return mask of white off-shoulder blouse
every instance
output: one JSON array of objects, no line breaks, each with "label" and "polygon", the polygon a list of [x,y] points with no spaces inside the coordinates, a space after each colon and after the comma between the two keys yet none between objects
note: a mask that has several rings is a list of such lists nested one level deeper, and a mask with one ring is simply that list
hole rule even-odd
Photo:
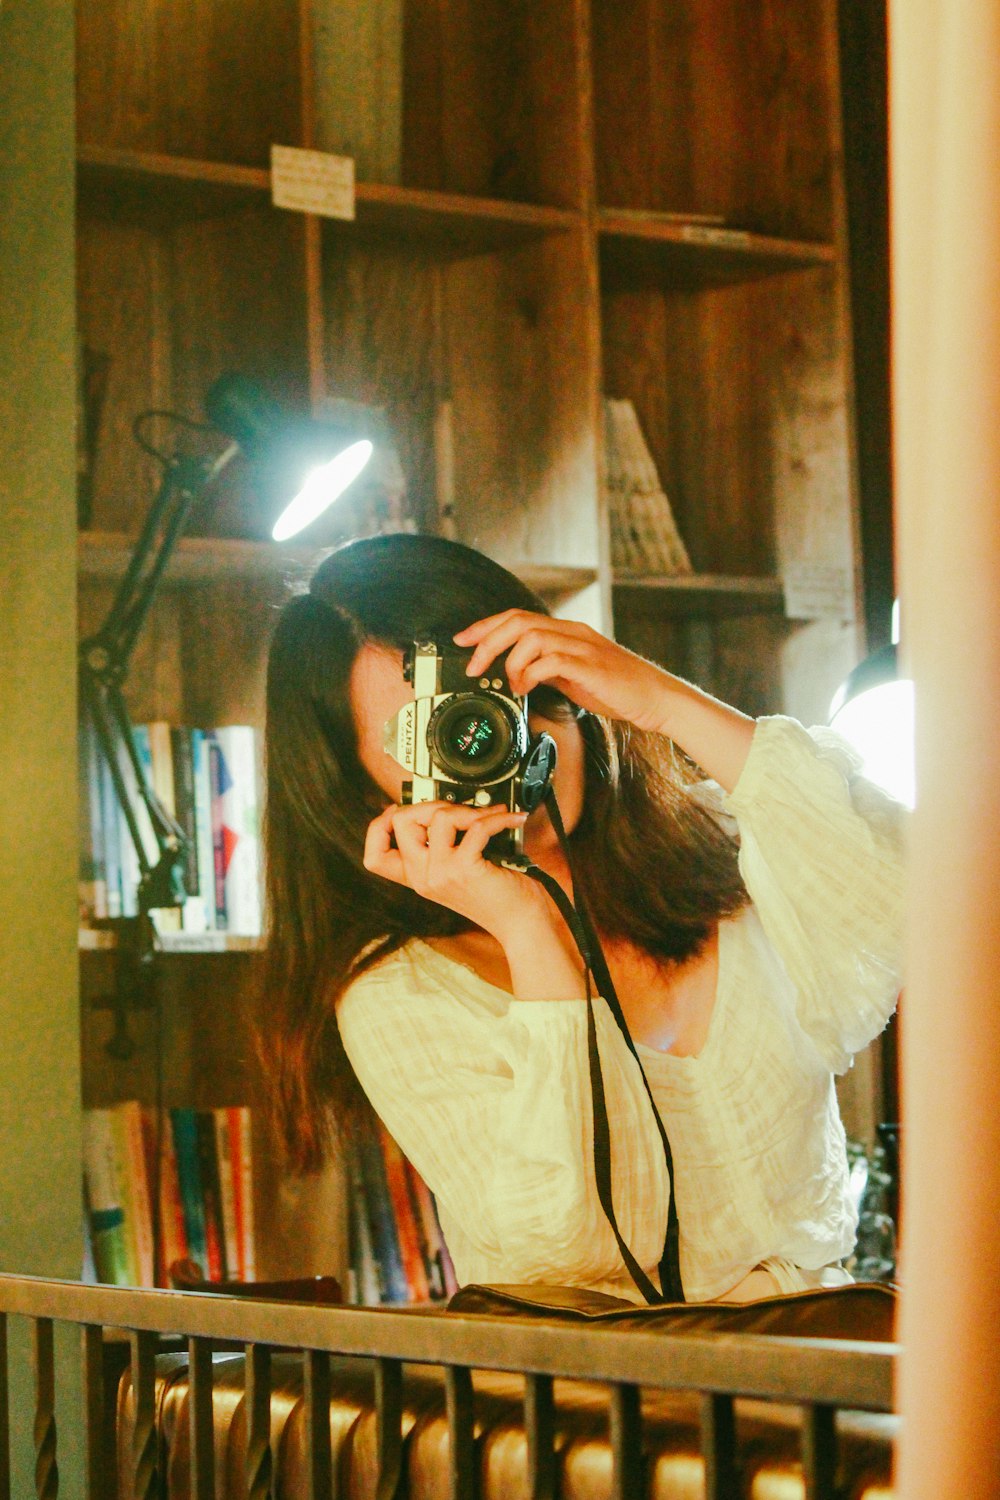
[{"label": "white off-shoulder blouse", "polygon": [[[833,733],[778,716],[759,720],[739,783],[728,797],[710,783],[696,790],[736,820],[740,868],[753,904],[720,923],[718,989],[707,1041],[695,1058],[637,1047],[672,1147],[683,1284],[689,1301],[720,1297],[763,1261],[784,1267],[783,1288],[809,1284],[817,1271],[850,1253],[857,1230],[833,1077],[885,1026],[900,986],[904,809],[858,775],[855,754]],[[339,1026],[348,1057],[374,1109],[432,1189],[460,1282],[569,1284],[639,1299],[599,1203],[594,1177],[585,1000],[519,1001],[422,941],[414,940],[354,982],[338,1004]],[[612,1143],[612,1182],[618,1225],[637,1260],[654,1280],[664,1240],[670,1184],[651,1108],[637,1067],[603,999],[594,1005]]]}]

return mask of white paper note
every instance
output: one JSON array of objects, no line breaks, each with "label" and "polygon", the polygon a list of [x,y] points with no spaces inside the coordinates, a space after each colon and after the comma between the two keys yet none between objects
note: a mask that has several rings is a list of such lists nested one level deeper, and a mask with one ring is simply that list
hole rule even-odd
[{"label": "white paper note", "polygon": [[786,618],[799,620],[832,619],[848,622],[855,618],[855,601],[852,575],[849,569],[838,565],[819,562],[800,562],[787,565],[783,575]]},{"label": "white paper note", "polygon": [[272,203],[277,207],[334,218],[351,220],[355,219],[355,178],[353,158],[286,146],[271,145]]}]

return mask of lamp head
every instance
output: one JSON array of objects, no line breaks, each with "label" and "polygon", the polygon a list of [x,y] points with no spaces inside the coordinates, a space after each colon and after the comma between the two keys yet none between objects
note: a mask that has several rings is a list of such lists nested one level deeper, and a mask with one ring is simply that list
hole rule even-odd
[{"label": "lamp head", "polygon": [[912,681],[898,676],[897,645],[891,644],[874,652],[855,667],[839,688],[831,705],[829,723],[861,754],[863,774],[911,808],[915,801],[914,754],[914,698]]},{"label": "lamp head", "polygon": [[205,398],[206,415],[215,427],[235,440],[261,476],[268,495],[280,510],[271,535],[277,542],[289,539],[320,516],[358,476],[373,454],[373,443],[356,418],[350,425],[291,416],[254,381],[238,373],[225,373],[212,385]]}]

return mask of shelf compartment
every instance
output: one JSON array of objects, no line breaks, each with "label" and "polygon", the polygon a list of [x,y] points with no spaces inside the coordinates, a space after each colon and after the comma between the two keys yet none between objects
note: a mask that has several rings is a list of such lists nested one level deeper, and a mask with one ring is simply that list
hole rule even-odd
[{"label": "shelf compartment", "polygon": [[836,249],[832,243],[788,240],[672,214],[613,208],[600,210],[597,219],[603,278],[633,282],[664,281],[676,286],[713,286],[780,274],[785,272],[836,264]]},{"label": "shelf compartment", "polygon": [[616,570],[612,580],[616,604],[623,601],[630,607],[677,617],[716,617],[757,613],[781,613],[784,608],[784,595],[781,580],[777,578],[751,577],[698,573],[686,575],[652,575]]},{"label": "shelf compartment", "polygon": [[[97,146],[82,146],[78,154],[78,177],[81,202],[90,215],[129,223],[172,225],[180,219],[209,218],[251,206],[270,205],[271,177],[268,169]],[[584,220],[577,210],[432,190],[362,182],[356,184],[356,219],[323,221],[330,232],[361,237],[410,237],[446,247],[456,254],[479,253],[579,227]]]},{"label": "shelf compartment", "polygon": [[837,168],[832,128],[833,71],[828,36],[829,10],[825,0],[768,0],[768,4],[732,4],[730,0],[637,0],[625,7],[616,0],[591,0],[592,56],[598,202],[648,210],[683,209],[721,214],[727,223],[791,239],[822,240],[834,235],[833,185]]}]

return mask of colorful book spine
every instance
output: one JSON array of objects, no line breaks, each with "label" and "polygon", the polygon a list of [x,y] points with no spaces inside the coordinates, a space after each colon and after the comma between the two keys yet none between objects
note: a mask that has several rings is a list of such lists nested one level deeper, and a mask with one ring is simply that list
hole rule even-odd
[{"label": "colorful book spine", "polygon": [[350,1289],[351,1301],[364,1306],[377,1306],[383,1301],[383,1288],[371,1232],[364,1182],[357,1150],[353,1145],[348,1145],[347,1160],[352,1285]]},{"label": "colorful book spine", "polygon": [[124,915],[123,905],[123,877],[121,851],[120,812],[115,795],[111,771],[102,754],[99,760],[98,774],[100,807],[106,882],[107,916],[112,919]]},{"label": "colorful book spine", "polygon": [[394,1217],[410,1302],[426,1302],[430,1296],[418,1226],[414,1213],[407,1180],[405,1159],[398,1144],[379,1121],[379,1141],[385,1165],[385,1176]]},{"label": "colorful book spine", "polygon": [[126,1122],[119,1108],[113,1106],[109,1111],[117,1196],[123,1212],[127,1271],[127,1286],[142,1286],[142,1268],[140,1258],[136,1210],[130,1173],[129,1150],[126,1135]]},{"label": "colorful book spine", "polygon": [[204,1202],[199,1152],[197,1115],[193,1108],[175,1108],[170,1111],[171,1123],[189,1255],[207,1276],[207,1247]]},{"label": "colorful book spine", "polygon": [[239,1246],[239,1263],[242,1279],[248,1281],[256,1280],[256,1257],[252,1119],[250,1109],[244,1106],[236,1106],[228,1111],[233,1162],[234,1196]]},{"label": "colorful book spine", "polygon": [[216,926],[215,864],[212,816],[212,794],[206,733],[200,729],[192,729],[186,732],[189,736],[193,784],[199,887],[199,905],[205,930],[213,930]]},{"label": "colorful book spine", "polygon": [[227,931],[245,935],[259,935],[262,930],[262,908],[260,884],[259,818],[257,791],[256,736],[252,725],[229,725],[212,731],[213,759],[213,835],[216,851],[216,869],[221,868]]},{"label": "colorful book spine", "polygon": [[169,1117],[165,1110],[158,1121],[156,1109],[147,1108],[142,1110],[143,1133],[152,1195],[158,1143],[159,1150],[160,1264],[157,1270],[157,1285],[169,1286],[170,1269],[173,1264],[188,1257],[187,1239],[174,1144]]},{"label": "colorful book spine", "polygon": [[232,1149],[229,1125],[229,1111],[223,1107],[211,1111],[214,1132],[223,1246],[223,1254],[228,1279],[243,1279],[242,1258],[239,1251]]},{"label": "colorful book spine", "polygon": [[205,931],[205,904],[201,894],[195,781],[191,732],[183,728],[173,728],[169,732],[174,794],[174,815],[185,837],[183,875],[186,898],[182,911],[182,929],[187,932]]},{"label": "colorful book spine", "polygon": [[373,1247],[379,1270],[383,1302],[406,1304],[410,1299],[409,1290],[385,1167],[377,1130],[366,1125],[358,1127],[355,1138],[360,1164]]},{"label": "colorful book spine", "polygon": [[156,1269],[154,1262],[154,1252],[150,1187],[140,1105],[135,1101],[127,1101],[114,1106],[117,1134],[123,1152],[127,1191],[126,1218],[135,1249],[138,1286],[151,1287],[155,1285]]},{"label": "colorful book spine", "polygon": [[432,1194],[423,1179],[409,1161],[406,1161],[407,1175],[415,1212],[421,1231],[429,1286],[432,1298],[441,1298],[449,1295],[444,1264],[444,1242]]},{"label": "colorful book spine", "polygon": [[206,747],[209,771],[210,797],[210,813],[213,849],[213,896],[214,926],[221,931],[229,930],[228,914],[226,908],[226,876],[229,853],[228,836],[224,823],[223,798],[225,790],[226,768],[222,752],[215,735],[210,732],[206,737]]},{"label": "colorful book spine", "polygon": [[228,1279],[225,1255],[224,1234],[214,1115],[209,1111],[196,1111],[197,1139],[204,1214],[206,1249],[206,1273],[210,1281],[219,1282]]},{"label": "colorful book spine", "polygon": [[94,1108],[83,1111],[82,1130],[84,1177],[87,1208],[89,1212],[94,1267],[99,1281],[114,1285],[128,1285],[129,1271],[123,1207],[119,1196],[114,1139],[111,1126],[111,1111],[105,1108]]}]

